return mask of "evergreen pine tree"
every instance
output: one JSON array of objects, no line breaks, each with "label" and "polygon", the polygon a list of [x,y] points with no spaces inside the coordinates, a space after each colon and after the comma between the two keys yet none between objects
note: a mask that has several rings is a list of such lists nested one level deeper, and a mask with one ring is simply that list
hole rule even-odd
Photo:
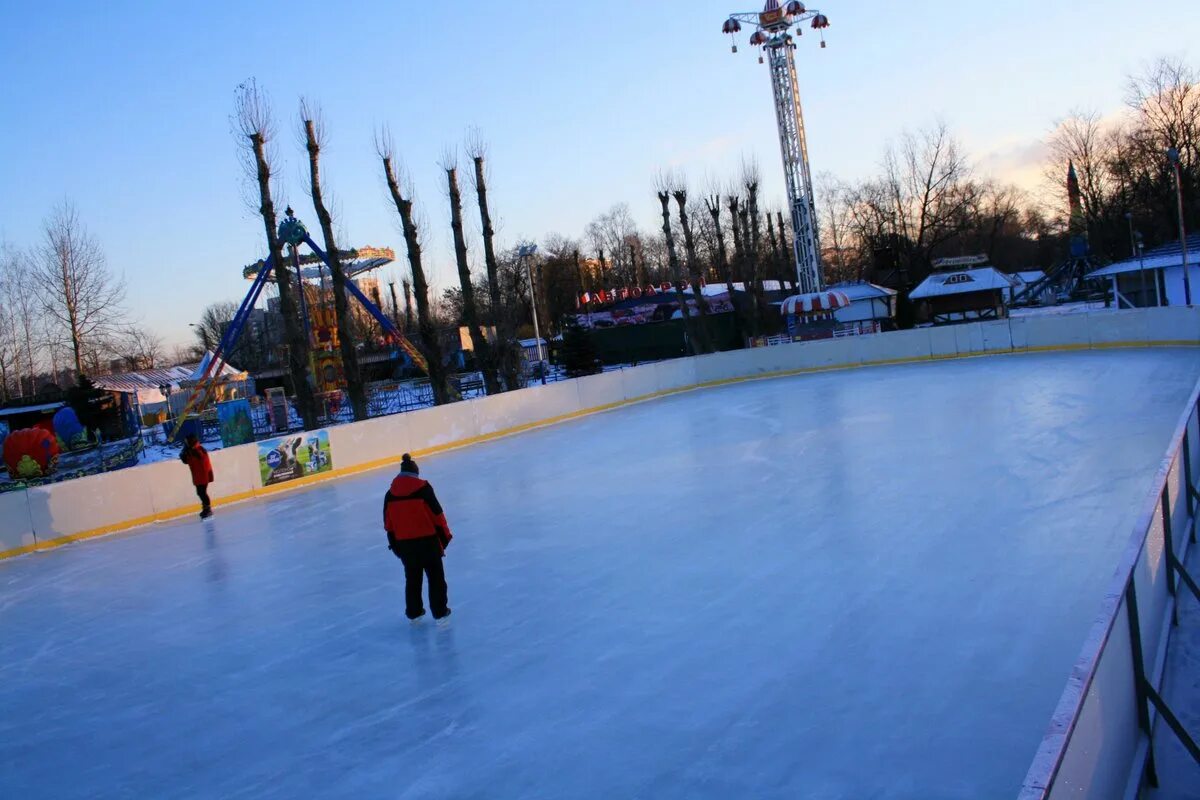
[{"label": "evergreen pine tree", "polygon": [[76,385],[66,391],[66,403],[74,410],[79,421],[88,431],[103,430],[114,415],[116,404],[112,395],[105,391],[96,387],[92,380],[85,374],[80,374]]},{"label": "evergreen pine tree", "polygon": [[568,378],[574,378],[594,374],[601,372],[602,367],[589,333],[576,322],[568,321],[563,332],[563,336],[560,359]]}]

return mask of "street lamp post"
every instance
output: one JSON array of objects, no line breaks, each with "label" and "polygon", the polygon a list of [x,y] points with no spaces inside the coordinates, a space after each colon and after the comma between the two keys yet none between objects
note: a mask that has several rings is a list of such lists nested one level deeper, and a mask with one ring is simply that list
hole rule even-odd
[{"label": "street lamp post", "polygon": [[[1146,305],[1150,305],[1150,294],[1146,289],[1146,242],[1142,241],[1140,231],[1134,235],[1134,246],[1138,251],[1138,275],[1141,280],[1141,294],[1145,299]],[[1158,302],[1158,277],[1154,278],[1154,305],[1158,306],[1163,304]]]},{"label": "street lamp post", "polygon": [[542,385],[546,385],[546,366],[542,338],[541,338],[535,285],[532,276],[532,271],[530,260],[537,250],[537,244],[527,244],[519,247],[518,255],[525,263],[530,290],[530,296],[536,344],[538,353],[540,378]]},{"label": "street lamp post", "polygon": [[[1141,239],[1141,234],[1134,229],[1132,212],[1126,212],[1125,217],[1127,221],[1129,229],[1131,250],[1131,257],[1138,257]],[[1148,306],[1148,294],[1145,279],[1144,262],[1139,261],[1140,297],[1141,303],[1143,307]]]},{"label": "street lamp post", "polygon": [[1178,219],[1182,257],[1182,264],[1184,284],[1185,303],[1188,307],[1192,305],[1189,273],[1187,235],[1185,224],[1180,157],[1177,149],[1172,147],[1167,150],[1166,156],[1174,171],[1176,186]]},{"label": "street lamp post", "polygon": [[[159,384],[160,392],[164,398],[166,406],[166,421],[169,425],[172,422],[173,416],[169,398],[171,394],[171,385],[166,382]],[[167,444],[170,444],[169,434]]]}]

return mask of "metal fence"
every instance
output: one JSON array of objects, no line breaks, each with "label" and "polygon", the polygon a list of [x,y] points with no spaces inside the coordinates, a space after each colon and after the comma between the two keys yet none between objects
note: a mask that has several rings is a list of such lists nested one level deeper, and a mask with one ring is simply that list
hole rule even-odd
[{"label": "metal fence", "polygon": [[1144,784],[1157,785],[1153,745],[1154,731],[1165,724],[1199,763],[1200,749],[1160,695],[1171,628],[1178,623],[1176,602],[1200,602],[1200,589],[1184,567],[1187,549],[1196,543],[1196,514],[1200,500],[1195,481],[1200,469],[1199,383],[1176,429],[1113,580],[1104,599],[1101,614],[1091,631],[1022,788],[1020,800],[1052,800],[1056,798],[1118,798],[1135,796]]}]

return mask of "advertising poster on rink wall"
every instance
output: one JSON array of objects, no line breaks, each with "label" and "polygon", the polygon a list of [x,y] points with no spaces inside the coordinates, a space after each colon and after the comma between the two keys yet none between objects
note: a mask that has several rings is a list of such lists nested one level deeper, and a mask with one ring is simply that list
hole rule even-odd
[{"label": "advertising poster on rink wall", "polygon": [[331,471],[333,467],[329,437],[327,430],[298,433],[258,442],[258,454],[262,486],[268,486],[315,474]]},{"label": "advertising poster on rink wall", "polygon": [[251,418],[251,408],[247,398],[217,403],[217,413],[221,439],[224,447],[230,447],[251,442],[254,438],[253,426]]}]

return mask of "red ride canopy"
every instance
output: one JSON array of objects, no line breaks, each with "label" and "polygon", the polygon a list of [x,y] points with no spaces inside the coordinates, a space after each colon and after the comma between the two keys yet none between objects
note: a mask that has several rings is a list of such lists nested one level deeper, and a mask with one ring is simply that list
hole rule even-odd
[{"label": "red ride canopy", "polygon": [[850,299],[844,292],[833,290],[820,292],[809,293],[792,296],[783,301],[781,308],[782,314],[799,316],[830,313],[838,309],[848,307],[851,303]]}]

